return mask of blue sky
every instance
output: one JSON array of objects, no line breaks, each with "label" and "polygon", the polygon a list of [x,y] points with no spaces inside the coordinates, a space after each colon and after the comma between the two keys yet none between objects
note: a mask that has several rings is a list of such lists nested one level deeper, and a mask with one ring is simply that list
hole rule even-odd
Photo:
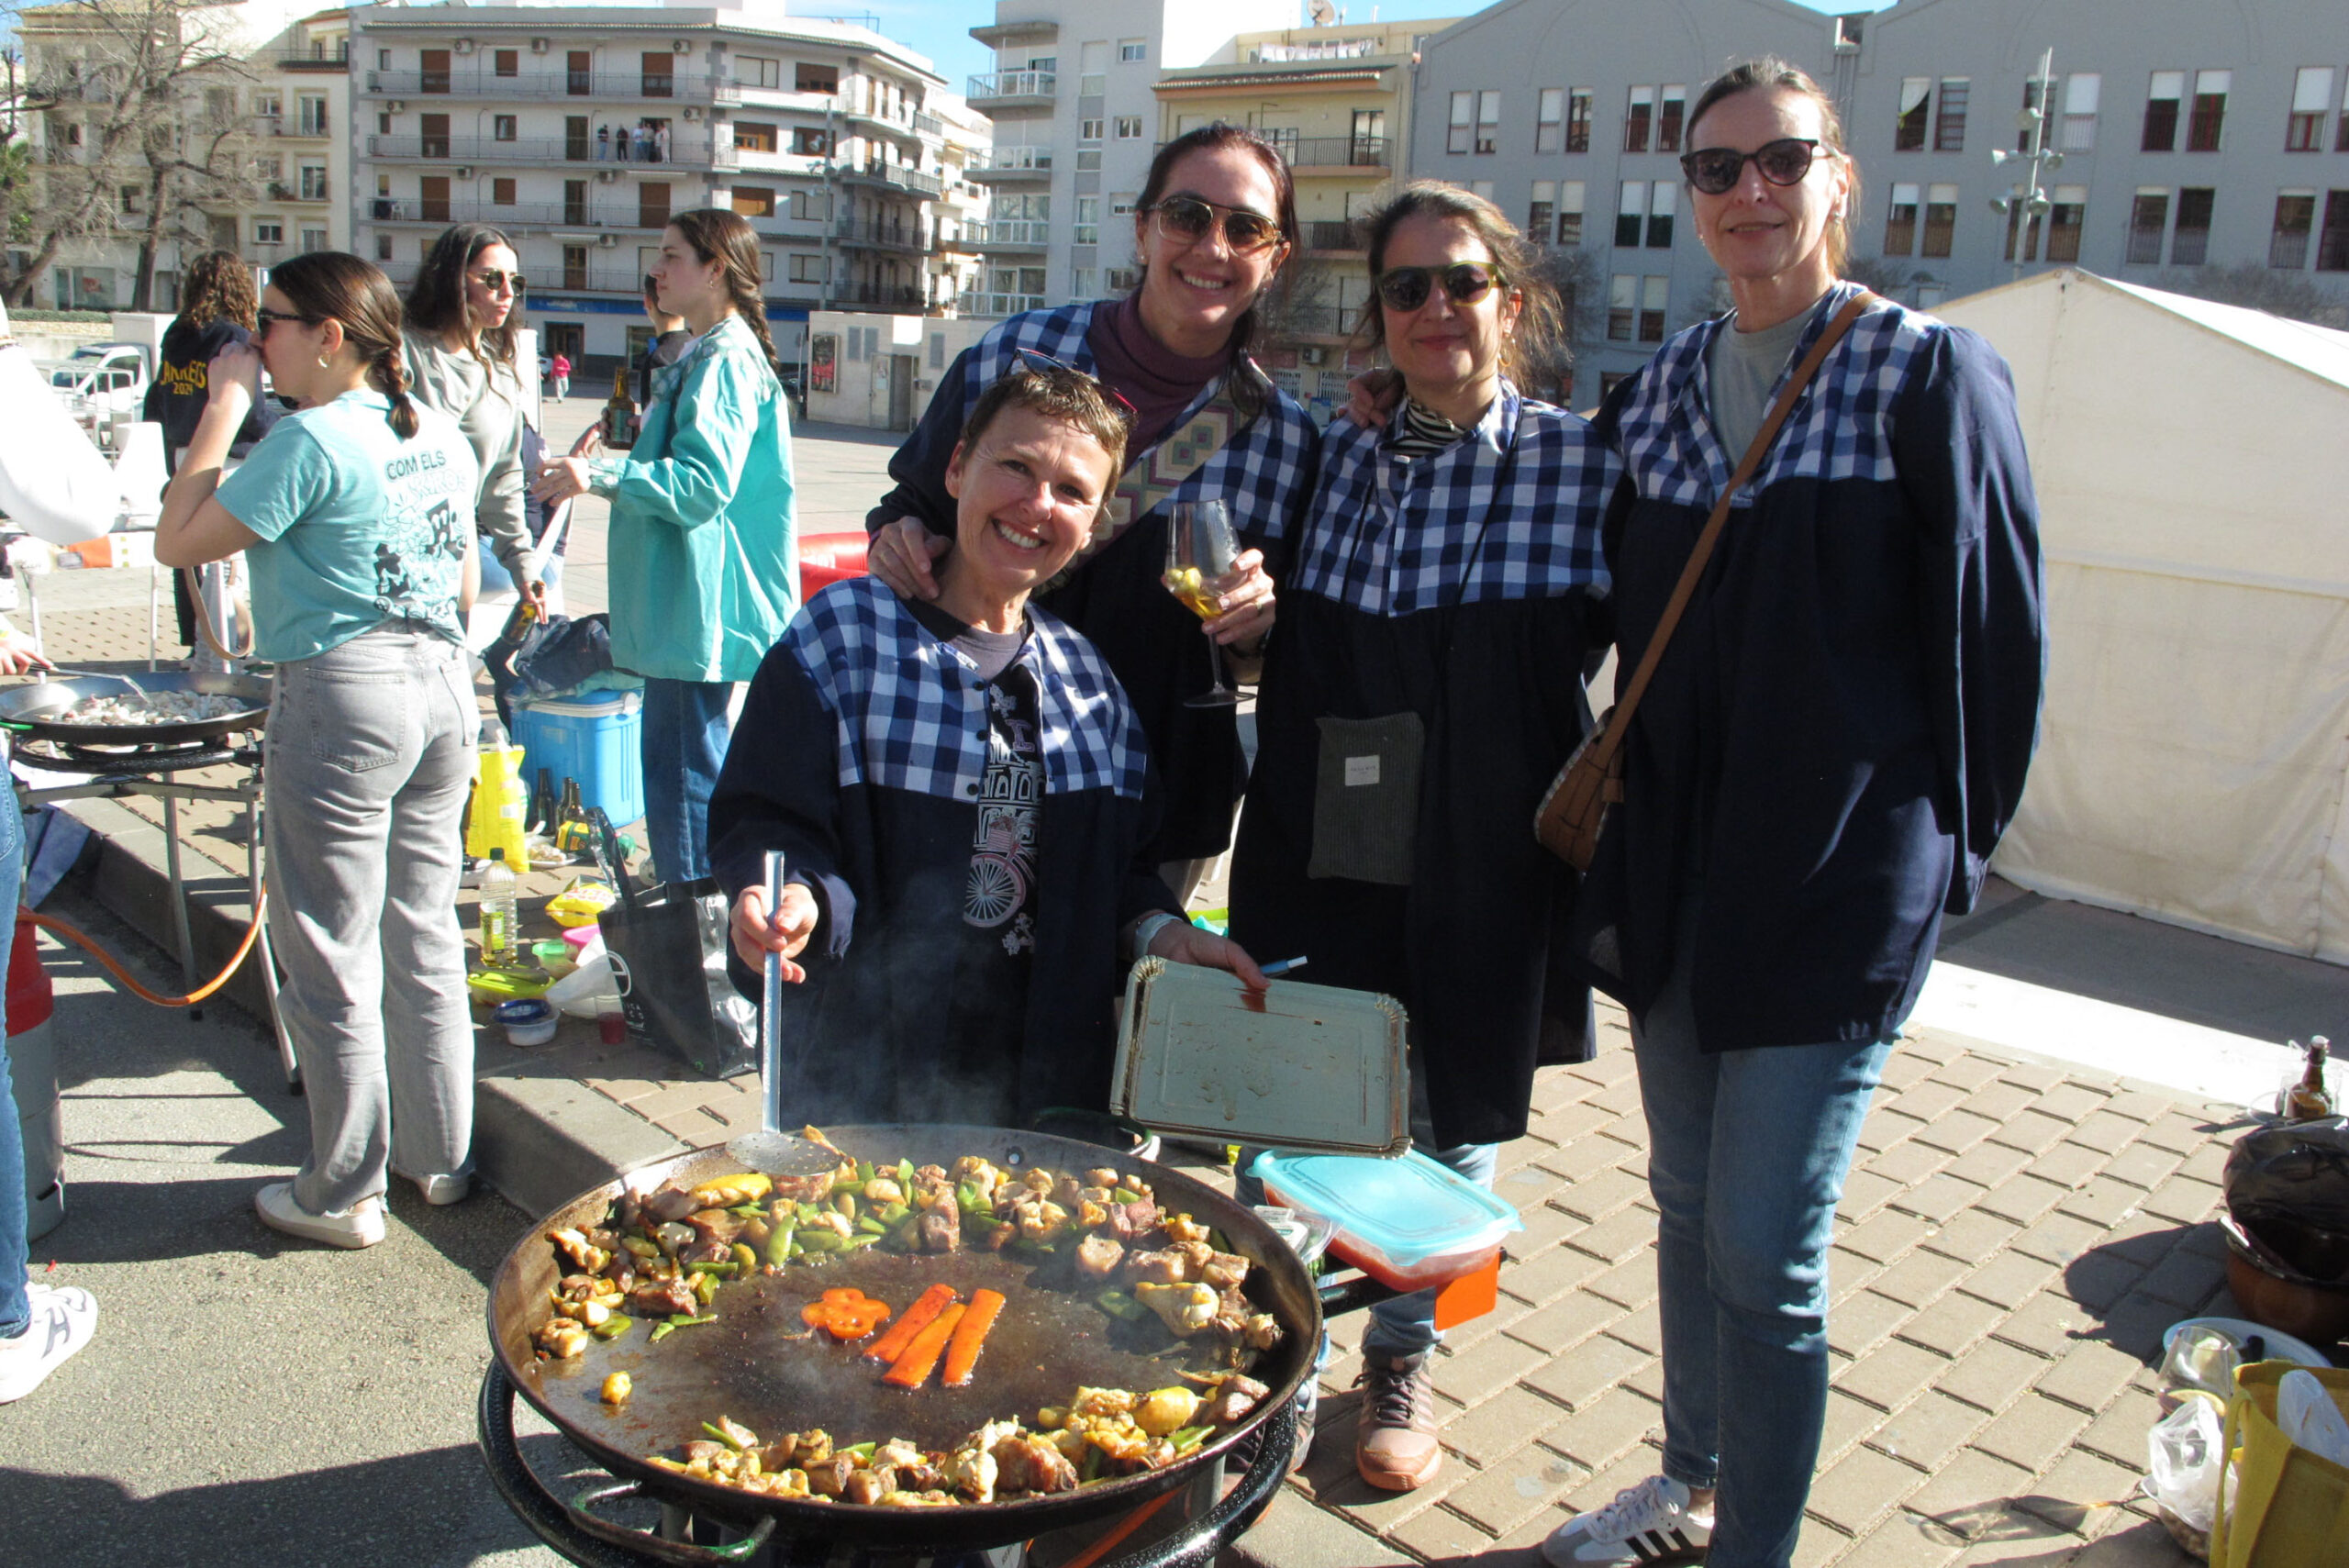
[{"label": "blue sky", "polygon": [[[958,94],[963,90],[966,77],[992,70],[992,54],[968,37],[968,28],[994,21],[996,6],[988,0],[836,0],[840,13],[853,9],[880,17],[879,31],[929,56]],[[1339,1],[1349,21],[1465,16],[1486,7],[1486,0],[1342,0]],[[1791,0],[1809,8],[1839,14],[1887,8],[1892,0]],[[789,0],[793,13],[808,16],[829,14],[835,0]],[[1304,0],[1297,0],[1298,23],[1303,24]]]}]

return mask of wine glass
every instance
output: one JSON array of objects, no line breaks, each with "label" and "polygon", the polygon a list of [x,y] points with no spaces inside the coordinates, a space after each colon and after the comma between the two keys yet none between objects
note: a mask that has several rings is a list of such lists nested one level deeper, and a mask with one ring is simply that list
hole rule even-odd
[{"label": "wine glass", "polygon": [[[1219,499],[1176,503],[1173,507],[1168,533],[1167,565],[1161,581],[1180,603],[1205,620],[1222,613],[1209,584],[1230,571],[1239,550],[1227,505]],[[1211,636],[1208,639],[1213,683],[1209,691],[1184,699],[1186,706],[1197,707],[1233,706],[1238,695],[1225,681],[1219,646]]]}]

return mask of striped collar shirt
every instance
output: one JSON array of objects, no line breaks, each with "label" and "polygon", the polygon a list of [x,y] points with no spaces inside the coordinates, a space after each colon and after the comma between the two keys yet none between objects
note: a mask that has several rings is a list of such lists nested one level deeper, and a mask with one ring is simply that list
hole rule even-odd
[{"label": "striped collar shirt", "polygon": [[[988,687],[967,653],[925,628],[879,579],[859,576],[814,595],[785,636],[795,657],[838,724],[840,781],[977,803],[989,751]],[[1092,644],[1050,613],[1031,604],[1029,634],[1014,661],[1032,675],[1038,691],[1039,740],[1049,795],[1107,788],[1130,800],[1141,798],[1147,764],[1146,744],[1123,691]]]}]

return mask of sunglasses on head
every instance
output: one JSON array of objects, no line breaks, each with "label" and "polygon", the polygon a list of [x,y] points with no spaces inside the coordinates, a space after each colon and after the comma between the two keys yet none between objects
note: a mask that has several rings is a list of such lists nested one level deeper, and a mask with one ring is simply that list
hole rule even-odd
[{"label": "sunglasses on head", "polygon": [[495,294],[499,292],[510,282],[514,293],[518,295],[525,291],[526,282],[524,275],[518,272],[510,273],[499,269],[486,269],[470,275],[488,292]]},{"label": "sunglasses on head", "polygon": [[1807,176],[1821,144],[1815,139],[1785,138],[1770,141],[1753,151],[1744,152],[1727,148],[1709,148],[1687,152],[1679,160],[1686,177],[1693,189],[1707,195],[1721,195],[1739,183],[1745,163],[1752,161],[1765,181],[1778,186],[1795,186]]},{"label": "sunglasses on head", "polygon": [[258,308],[255,314],[255,337],[265,337],[275,323],[282,321],[291,321],[312,327],[319,325],[326,318],[303,314],[277,312],[265,308]]},{"label": "sunglasses on head", "polygon": [[1406,313],[1420,309],[1428,301],[1434,286],[1439,283],[1451,301],[1463,306],[1482,298],[1489,290],[1506,284],[1499,268],[1483,262],[1460,262],[1441,266],[1398,266],[1383,272],[1376,281],[1376,293],[1388,308]]},{"label": "sunglasses on head", "polygon": [[1227,244],[1235,252],[1251,253],[1268,249],[1283,240],[1277,219],[1245,208],[1222,207],[1193,195],[1170,196],[1142,210],[1156,217],[1162,228],[1171,236],[1189,243],[1202,240],[1220,224]]},{"label": "sunglasses on head", "polygon": [[1095,384],[1130,419],[1137,417],[1137,411],[1130,402],[1096,376],[1067,362],[1032,349],[1021,348],[1014,350],[1018,372],[1041,375],[1055,373],[1078,378]]}]

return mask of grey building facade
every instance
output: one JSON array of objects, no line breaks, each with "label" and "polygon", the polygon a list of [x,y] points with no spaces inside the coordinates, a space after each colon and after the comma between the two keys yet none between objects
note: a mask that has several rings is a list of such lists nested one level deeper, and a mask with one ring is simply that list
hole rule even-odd
[{"label": "grey building facade", "polygon": [[[2289,0],[1909,0],[1880,13],[1834,17],[1771,0],[1506,0],[1431,38],[1419,75],[1408,171],[1486,193],[1567,261],[1583,286],[1576,403],[1643,361],[1664,337],[1726,305],[1717,272],[1694,234],[1675,159],[1687,147],[1687,111],[1707,81],[1735,58],[1776,52],[1809,71],[1837,100],[1861,177],[1851,246],[1859,266],[1908,303],[1927,306],[2056,265],[2154,284],[2190,269],[2250,265],[2349,305],[2349,37],[2337,6]],[[2033,165],[2010,155],[2033,146],[2025,110],[2043,108],[2039,171],[2037,212],[2022,200]]]}]

